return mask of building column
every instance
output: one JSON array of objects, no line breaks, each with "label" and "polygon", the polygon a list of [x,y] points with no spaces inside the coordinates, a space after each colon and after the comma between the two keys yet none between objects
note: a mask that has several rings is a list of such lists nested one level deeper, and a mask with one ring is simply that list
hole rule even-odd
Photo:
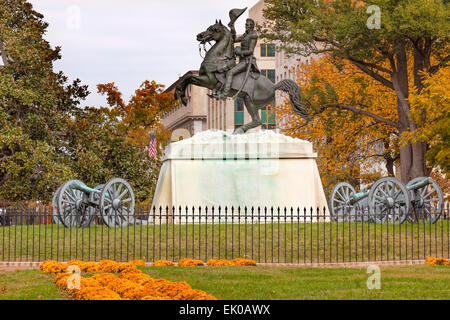
[{"label": "building column", "polygon": [[193,127],[194,135],[199,132],[203,131],[202,128],[202,120],[194,120]]}]

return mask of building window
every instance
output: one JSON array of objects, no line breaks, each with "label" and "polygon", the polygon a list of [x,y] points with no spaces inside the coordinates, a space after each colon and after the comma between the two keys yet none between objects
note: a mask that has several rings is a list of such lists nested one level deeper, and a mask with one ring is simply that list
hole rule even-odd
[{"label": "building window", "polygon": [[273,82],[275,83],[275,70],[273,69],[263,69],[262,71],[261,69],[261,74],[269,79]]},{"label": "building window", "polygon": [[273,44],[261,44],[261,57],[275,57],[275,45]]},{"label": "building window", "polygon": [[244,111],[244,103],[243,99],[239,98],[238,98],[236,99],[235,100],[235,111]]},{"label": "building window", "polygon": [[274,111],[272,106],[266,106],[266,108],[262,110],[261,111],[261,117],[262,125],[262,129],[267,129],[271,130],[276,129],[276,115]]},{"label": "building window", "polygon": [[235,128],[242,126],[244,123],[244,101],[240,98],[236,98],[235,101],[234,120]]}]

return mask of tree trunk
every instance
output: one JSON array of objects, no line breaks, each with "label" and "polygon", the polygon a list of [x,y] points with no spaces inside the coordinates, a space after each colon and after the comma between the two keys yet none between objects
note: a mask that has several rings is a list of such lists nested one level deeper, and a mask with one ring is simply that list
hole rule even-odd
[{"label": "tree trunk", "polygon": [[[388,173],[388,176],[394,177],[395,175],[394,164],[395,166],[395,160],[390,154],[386,153],[384,155],[384,160],[386,161],[386,165],[385,166]],[[387,150],[390,146],[390,143],[386,138],[383,142],[385,150],[386,148]]]},{"label": "tree trunk", "polygon": [[[392,80],[397,96],[397,105],[399,120],[399,134],[406,132],[416,130],[416,124],[409,118],[410,106],[408,100],[409,96],[408,79],[408,68],[405,42],[401,40],[396,43],[395,52],[395,61],[392,65],[394,71],[392,75]],[[400,172],[402,182],[406,184],[412,179],[417,177],[429,175],[429,171],[426,167],[426,157],[427,145],[424,141],[413,144],[409,143],[400,148]],[[416,58],[417,62],[417,67],[423,67],[423,62]],[[419,82],[420,78],[413,79]]]},{"label": "tree trunk", "polygon": [[388,173],[388,176],[394,177],[395,176],[394,171],[394,163],[395,163],[393,158],[391,157],[385,157],[386,165],[387,166],[385,166]]}]

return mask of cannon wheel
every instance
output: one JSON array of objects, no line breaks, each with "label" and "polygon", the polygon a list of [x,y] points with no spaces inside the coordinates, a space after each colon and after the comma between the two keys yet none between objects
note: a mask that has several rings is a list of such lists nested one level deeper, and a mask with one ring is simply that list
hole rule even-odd
[{"label": "cannon wheel", "polygon": [[135,199],[133,191],[131,187],[124,179],[118,178],[113,178],[105,184],[100,195],[100,210],[103,220],[108,227],[126,226],[134,221],[134,217]]},{"label": "cannon wheel", "polygon": [[60,186],[56,191],[53,196],[52,201],[52,214],[54,223],[57,224],[61,225],[62,223],[62,221],[60,219],[58,211],[58,207],[57,200],[59,196],[59,192],[60,192],[62,186]]},{"label": "cannon wheel", "polygon": [[87,197],[84,192],[71,188],[71,185],[74,181],[84,186],[84,183],[78,180],[69,180],[62,185],[57,198],[57,207],[60,220],[64,226],[68,228],[75,227],[84,227],[90,224],[90,219],[89,208],[87,204]]},{"label": "cannon wheel", "polygon": [[350,195],[357,193],[351,184],[344,182],[340,182],[332,190],[330,198],[331,218],[334,221],[349,221],[350,216],[355,216],[358,208],[357,204],[352,204],[350,200]]},{"label": "cannon wheel", "polygon": [[[100,193],[98,193],[92,192],[89,197],[91,204],[90,208],[91,222],[95,220],[97,224],[104,224],[102,214],[101,216],[100,207]],[[104,185],[103,184],[95,187],[96,190],[102,190]]]},{"label": "cannon wheel", "polygon": [[[438,184],[433,179],[429,178],[431,180],[431,184],[414,190],[410,190],[411,208],[407,218],[410,223],[417,223],[421,221],[428,224],[434,224],[439,219],[443,209],[444,200],[442,191]],[[408,182],[407,186],[420,182],[428,177],[417,177]]]},{"label": "cannon wheel", "polygon": [[394,224],[400,224],[404,222],[408,214],[410,206],[410,202],[409,193],[403,183],[397,179],[392,177],[387,177],[377,180],[370,190],[368,197],[370,212],[376,223],[385,223],[387,220]]}]

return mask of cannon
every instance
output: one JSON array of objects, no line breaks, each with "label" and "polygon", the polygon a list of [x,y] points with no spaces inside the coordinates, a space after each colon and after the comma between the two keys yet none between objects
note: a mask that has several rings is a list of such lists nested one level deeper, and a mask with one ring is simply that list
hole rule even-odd
[{"label": "cannon", "polygon": [[406,219],[411,223],[418,223],[422,222],[424,223],[433,224],[440,218],[444,205],[444,200],[443,193],[436,181],[429,177],[417,177],[408,182],[406,187],[410,192],[410,196],[412,208]]},{"label": "cannon", "polygon": [[124,179],[118,178],[113,178],[103,185],[99,185],[92,189],[79,180],[70,180],[66,182],[58,188],[53,197],[53,218],[55,223],[63,225],[68,228],[75,227],[88,227],[94,220],[99,224],[104,224],[110,227],[123,227],[129,224],[144,224],[147,222],[134,217],[135,199],[133,191],[131,187]]},{"label": "cannon", "polygon": [[331,216],[334,221],[367,221],[379,223],[385,223],[387,220],[394,224],[401,224],[407,219],[412,223],[422,222],[433,224],[439,219],[443,206],[443,197],[442,192],[438,185],[432,178],[426,177],[422,177],[411,180],[406,186],[396,178],[390,177],[385,177],[376,181],[370,189],[357,193],[353,187],[348,183],[344,182],[338,183],[333,189],[330,196],[330,204]]}]

